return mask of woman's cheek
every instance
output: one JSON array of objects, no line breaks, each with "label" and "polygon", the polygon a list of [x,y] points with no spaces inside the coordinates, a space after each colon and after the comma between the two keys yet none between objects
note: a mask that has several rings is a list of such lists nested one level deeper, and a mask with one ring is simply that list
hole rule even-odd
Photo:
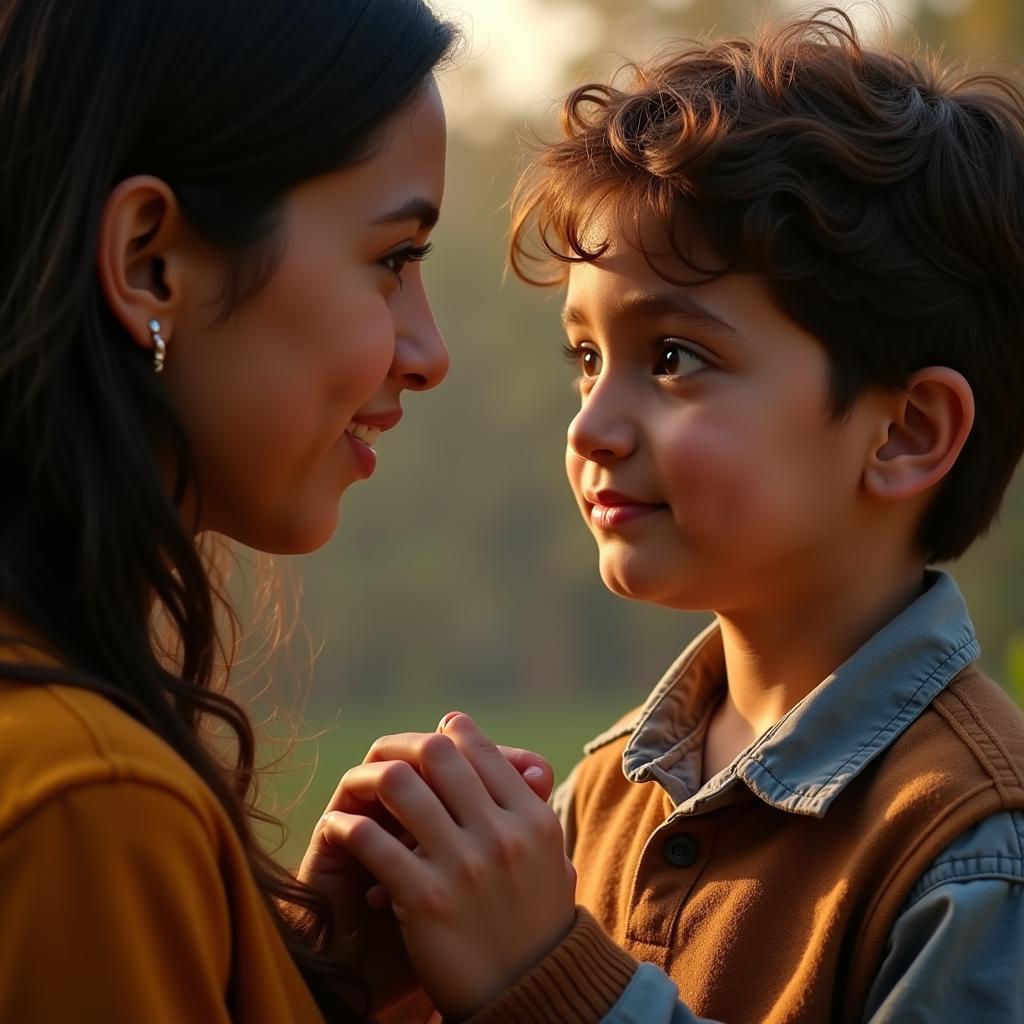
[{"label": "woman's cheek", "polygon": [[336,396],[345,398],[354,413],[378,391],[386,379],[394,360],[396,342],[395,325],[386,302],[378,295],[348,308],[347,314],[338,319],[339,330],[345,332],[337,338],[331,362],[331,376]]}]

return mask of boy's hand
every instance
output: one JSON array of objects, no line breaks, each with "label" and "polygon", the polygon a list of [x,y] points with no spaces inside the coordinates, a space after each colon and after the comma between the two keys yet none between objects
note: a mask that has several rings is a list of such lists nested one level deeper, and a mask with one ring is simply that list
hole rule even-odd
[{"label": "boy's hand", "polygon": [[416,974],[438,1007],[446,1016],[467,1016],[497,996],[568,933],[574,921],[574,873],[563,852],[562,835],[556,815],[539,796],[551,792],[550,772],[534,792],[514,765],[464,714],[443,719],[440,734],[408,734],[378,739],[362,765],[347,772],[322,823],[323,840],[348,850],[377,878],[387,892]]},{"label": "boy's hand", "polygon": [[[314,832],[297,877],[321,893],[331,904],[334,920],[334,930],[331,951],[339,959],[357,968],[364,975],[373,993],[375,1010],[379,1011],[409,996],[420,988],[408,960],[401,932],[393,914],[379,912],[391,901],[362,864],[341,846],[326,841],[322,818]],[[498,747],[502,755],[541,800],[547,800],[553,787],[554,775],[547,761],[531,751],[508,747]],[[411,748],[434,734],[408,734],[400,737],[385,737],[375,742],[364,759],[364,764],[384,759],[388,752]],[[360,806],[360,812],[372,816],[380,825],[409,843],[410,838],[380,803]],[[323,814],[353,808],[342,781]],[[438,727],[439,732],[451,716],[447,714]]]}]

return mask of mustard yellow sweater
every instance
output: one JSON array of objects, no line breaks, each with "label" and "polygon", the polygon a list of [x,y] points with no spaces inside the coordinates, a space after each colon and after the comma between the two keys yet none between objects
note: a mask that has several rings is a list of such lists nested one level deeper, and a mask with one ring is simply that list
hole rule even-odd
[{"label": "mustard yellow sweater", "polygon": [[0,681],[0,1020],[27,1024],[67,1021],[133,1024],[321,1022],[323,1018],[288,953],[261,898],[234,830],[213,793],[169,746],[103,697],[71,686]]}]

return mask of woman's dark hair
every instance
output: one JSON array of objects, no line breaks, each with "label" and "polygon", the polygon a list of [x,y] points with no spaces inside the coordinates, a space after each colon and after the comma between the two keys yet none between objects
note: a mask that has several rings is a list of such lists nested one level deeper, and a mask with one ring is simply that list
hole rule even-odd
[{"label": "woman's dark hair", "polygon": [[[1024,446],[1024,92],[1006,76],[965,71],[864,48],[847,14],[827,7],[810,18],[764,27],[754,38],[675,44],[651,64],[626,66],[626,84],[587,84],[571,92],[561,109],[562,138],[543,149],[520,183],[514,205],[511,256],[516,273],[533,284],[562,284],[572,262],[598,259],[607,246],[587,233],[610,200],[630,240],[653,262],[653,253],[629,226],[644,212],[656,214],[676,255],[703,280],[734,270],[762,274],[780,308],[819,340],[832,362],[831,412],[839,419],[868,388],[900,389],[915,370],[932,364],[955,368],[970,382],[976,401],[976,418],[968,442],[920,522],[916,545],[928,561],[956,558],[991,524]],[[690,230],[710,245],[721,265],[699,268],[691,259]]]},{"label": "woman's dark hair", "polygon": [[[74,671],[67,679],[102,690],[166,740],[218,795],[241,838],[267,904],[317,1001],[333,1020],[365,1017],[366,987],[322,953],[332,927],[327,904],[271,860],[254,839],[254,733],[244,711],[217,687],[220,593],[206,557],[179,518],[178,505],[195,480],[184,431],[146,354],[132,342],[101,296],[94,261],[102,208],[113,185],[132,174],[152,174],[167,182],[197,233],[231,256],[232,277],[224,309],[250,295],[274,265],[276,232],[288,191],[303,181],[369,157],[385,123],[412,102],[434,68],[451,54],[457,31],[417,0],[0,0],[0,477],[0,602],[49,644]],[[200,735],[215,720],[235,738],[229,764]],[[156,449],[176,455],[176,482],[171,495],[157,473]],[[173,656],[155,635],[160,619],[172,626]],[[19,666],[9,665],[0,676],[19,677]]]}]

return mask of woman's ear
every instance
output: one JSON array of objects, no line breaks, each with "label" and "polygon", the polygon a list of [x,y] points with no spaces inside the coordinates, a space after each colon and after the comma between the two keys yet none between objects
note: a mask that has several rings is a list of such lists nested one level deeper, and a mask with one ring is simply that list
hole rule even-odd
[{"label": "woman's ear", "polygon": [[870,455],[864,476],[865,487],[873,497],[887,501],[902,500],[922,493],[940,482],[951,469],[968,438],[974,419],[974,397],[969,383],[960,373],[947,367],[927,367],[914,373],[902,390],[892,395],[886,436]]},{"label": "woman's ear", "polygon": [[180,211],[174,194],[166,183],[154,176],[135,176],[119,183],[108,196],[103,208],[96,257],[100,285],[110,309],[136,343],[145,349],[152,349],[154,344],[150,321],[159,321],[162,338],[169,338],[173,332],[175,313],[180,300],[183,227]]}]

